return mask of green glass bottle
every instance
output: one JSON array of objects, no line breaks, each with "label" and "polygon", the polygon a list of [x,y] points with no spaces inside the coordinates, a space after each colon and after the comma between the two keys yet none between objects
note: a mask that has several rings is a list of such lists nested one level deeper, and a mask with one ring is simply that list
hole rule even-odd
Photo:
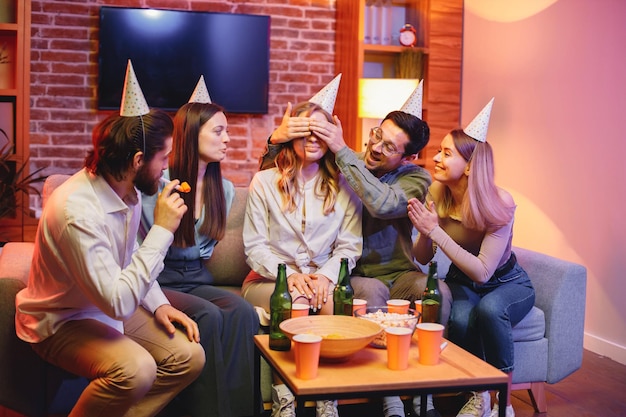
[{"label": "green glass bottle", "polygon": [[422,295],[422,313],[421,322],[441,323],[441,309],[442,297],[439,289],[437,271],[437,261],[431,261],[429,265],[429,270],[426,287]]},{"label": "green glass bottle", "polygon": [[291,346],[291,341],[282,331],[279,326],[281,322],[291,318],[292,303],[292,299],[288,289],[286,270],[286,265],[282,263],[278,265],[278,272],[274,291],[270,298],[270,325],[269,346],[271,350],[288,351]]},{"label": "green glass bottle", "polygon": [[350,282],[350,275],[348,267],[348,258],[342,258],[338,279],[333,293],[334,311],[334,315],[343,315],[352,316],[352,307],[354,295],[354,291]]}]

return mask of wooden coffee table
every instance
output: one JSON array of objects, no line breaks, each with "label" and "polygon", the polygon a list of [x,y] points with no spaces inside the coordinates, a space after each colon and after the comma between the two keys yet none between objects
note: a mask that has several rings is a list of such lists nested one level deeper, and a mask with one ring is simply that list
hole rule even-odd
[{"label": "wooden coffee table", "polygon": [[[293,350],[286,352],[269,350],[269,335],[256,335],[254,339],[256,352],[255,369],[255,415],[259,416],[262,408],[260,392],[260,358],[263,357],[289,388],[297,400],[297,416],[303,415],[305,401],[328,399],[365,398],[398,395],[422,395],[446,392],[498,390],[502,399],[507,397],[507,375],[449,341],[442,354],[440,364],[433,366],[419,365],[417,344],[415,339],[410,348],[409,369],[400,371],[388,370],[387,363],[386,350],[367,347],[342,362],[320,362],[318,377],[312,380],[303,380],[295,377],[295,364]],[[421,401],[421,416],[426,414],[426,400]],[[499,417],[505,417],[506,407],[499,407]]]}]

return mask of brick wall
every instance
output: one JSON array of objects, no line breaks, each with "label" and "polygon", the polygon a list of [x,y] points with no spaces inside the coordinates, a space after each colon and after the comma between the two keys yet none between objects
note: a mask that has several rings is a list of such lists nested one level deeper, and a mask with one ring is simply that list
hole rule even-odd
[{"label": "brick wall", "polygon": [[95,124],[110,113],[96,110],[97,90],[98,19],[100,6],[121,6],[271,15],[271,31],[269,110],[268,115],[228,115],[231,140],[226,160],[222,163],[224,175],[238,185],[247,185],[257,168],[257,161],[268,135],[279,123],[287,101],[296,102],[307,100],[334,77],[334,58],[335,0],[126,0],[32,0],[31,56],[31,95],[30,148],[32,167],[47,167],[46,173],[72,173],[80,169],[87,151],[91,144],[91,132]]}]

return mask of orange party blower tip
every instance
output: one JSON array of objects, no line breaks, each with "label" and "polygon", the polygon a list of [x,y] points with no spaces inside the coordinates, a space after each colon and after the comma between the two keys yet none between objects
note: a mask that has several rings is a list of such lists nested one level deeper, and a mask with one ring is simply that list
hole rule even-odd
[{"label": "orange party blower tip", "polygon": [[191,189],[190,185],[186,182],[183,182],[177,187],[180,192],[187,193],[191,191]]}]

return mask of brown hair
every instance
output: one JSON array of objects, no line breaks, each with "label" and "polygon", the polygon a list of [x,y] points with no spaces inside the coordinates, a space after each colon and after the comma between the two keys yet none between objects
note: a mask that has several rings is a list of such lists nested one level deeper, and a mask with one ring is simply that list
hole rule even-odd
[{"label": "brown hair", "polygon": [[201,192],[203,196],[204,218],[198,233],[220,241],[225,236],[227,209],[222,180],[221,167],[219,162],[209,163],[205,172],[202,190],[197,190],[195,186],[197,182],[198,171],[199,149],[198,140],[201,127],[213,117],[216,113],[225,111],[221,106],[211,103],[187,103],[180,108],[174,117],[173,148],[169,161],[170,177],[179,179],[187,182],[192,186],[190,192],[181,195],[186,204],[190,209],[184,214],[179,227],[174,234],[174,244],[182,247],[195,246],[195,229],[194,208],[197,193]]},{"label": "brown hair", "polygon": [[114,114],[101,121],[94,129],[92,135],[93,148],[89,151],[84,163],[85,168],[91,172],[98,175],[108,174],[120,182],[124,177],[132,164],[133,156],[138,152],[144,152],[144,163],[149,163],[156,153],[164,148],[166,139],[172,136],[173,125],[171,117],[161,110],[151,110],[147,115],[132,117],[126,117]]}]

